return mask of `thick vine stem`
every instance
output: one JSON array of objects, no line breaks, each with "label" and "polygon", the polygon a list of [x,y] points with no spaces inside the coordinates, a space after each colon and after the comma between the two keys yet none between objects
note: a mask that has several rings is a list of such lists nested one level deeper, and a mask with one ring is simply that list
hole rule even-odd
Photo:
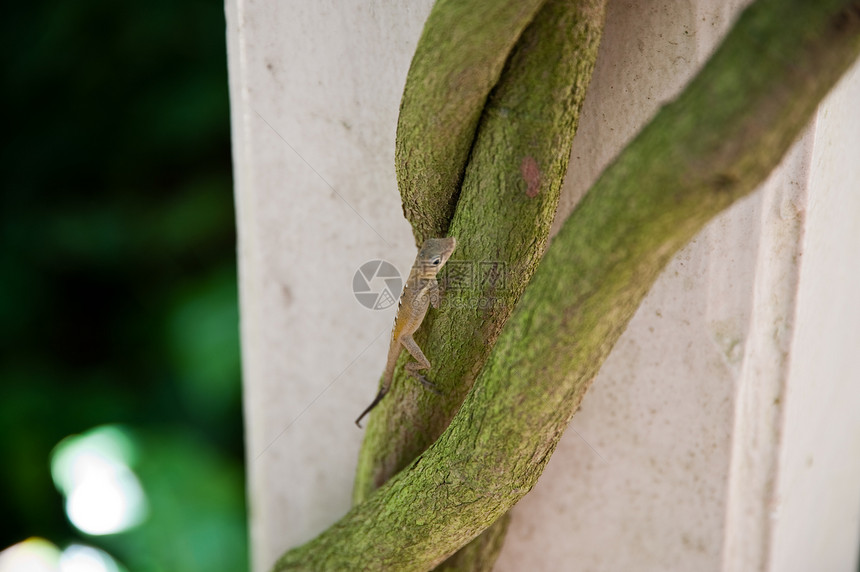
[{"label": "thick vine stem", "polygon": [[492,572],[504,544],[511,518],[511,513],[507,512],[501,516],[478,536],[433,569],[437,572]]},{"label": "thick vine stem", "polygon": [[458,239],[457,249],[446,267],[447,285],[442,312],[431,312],[420,334],[419,344],[433,364],[430,375],[444,395],[440,397],[422,390],[404,374],[402,366],[408,356],[403,356],[396,374],[395,388],[372,414],[358,465],[354,501],[359,502],[424,450],[443,432],[462,402],[506,319],[510,314],[542,256],[556,209],[579,113],[594,64],[603,23],[603,0],[550,0],[517,44],[482,118],[450,233]]},{"label": "thick vine stem", "polygon": [[398,120],[395,154],[396,171],[405,217],[412,224],[417,246],[427,238],[445,236],[451,220],[477,125],[487,97],[497,81],[512,47],[545,0],[437,0],[426,22],[408,73]]},{"label": "thick vine stem", "polygon": [[[604,18],[604,0],[548,0],[516,44],[481,117],[450,231],[458,240],[458,247],[448,265],[448,286],[443,311],[431,314],[416,339],[433,364],[430,376],[443,391],[442,397],[423,391],[403,374],[402,363],[393,390],[372,416],[360,456],[353,499],[357,504],[434,442],[454,416],[542,256],[557,206],[575,129],[594,66]],[[473,563],[478,556],[493,556],[481,546],[475,546],[476,557],[461,555],[460,561]],[[500,541],[483,539],[488,546],[501,546]],[[504,527],[495,527],[492,532],[504,532]]]},{"label": "thick vine stem", "polygon": [[283,555],[274,570],[428,570],[471,540],[517,502],[535,484],[593,377],[664,266],[710,219],[759,185],[776,165],[813,114],[818,103],[860,53],[860,0],[757,0],[743,14],[718,50],[678,99],[664,107],[604,172],[557,234],[457,415],[439,439],[425,452],[316,539]]}]

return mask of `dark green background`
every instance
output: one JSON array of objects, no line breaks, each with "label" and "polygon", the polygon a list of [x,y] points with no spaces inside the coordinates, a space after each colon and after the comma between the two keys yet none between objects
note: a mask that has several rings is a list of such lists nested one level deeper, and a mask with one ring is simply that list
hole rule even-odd
[{"label": "dark green background", "polygon": [[[224,12],[223,3],[152,0],[138,3],[87,0],[12,4],[1,19],[4,67],[3,193],[0,202],[0,453],[0,549],[31,536],[41,536],[63,547],[72,540],[102,546],[131,570],[234,571],[247,568],[234,221],[232,192]],[[104,424],[125,425],[142,452],[136,471],[148,496],[151,513],[146,523],[125,534],[86,538],[66,521],[62,497],[50,479],[50,451],[62,438]]]}]

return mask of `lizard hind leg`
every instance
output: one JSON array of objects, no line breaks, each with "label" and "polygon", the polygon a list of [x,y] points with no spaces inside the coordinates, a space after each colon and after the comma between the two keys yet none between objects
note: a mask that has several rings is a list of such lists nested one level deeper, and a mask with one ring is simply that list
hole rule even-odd
[{"label": "lizard hind leg", "polygon": [[409,362],[404,366],[407,373],[431,392],[437,395],[443,395],[438,388],[422,374],[417,371],[431,368],[431,364],[415,341],[411,335],[401,337],[401,343],[416,361],[414,362]]}]

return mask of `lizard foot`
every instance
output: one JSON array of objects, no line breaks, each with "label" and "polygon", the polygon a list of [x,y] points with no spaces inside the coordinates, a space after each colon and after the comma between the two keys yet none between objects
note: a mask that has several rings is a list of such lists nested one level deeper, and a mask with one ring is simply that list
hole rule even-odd
[{"label": "lizard foot", "polygon": [[433,393],[437,395],[443,395],[436,385],[430,381],[423,375],[416,372],[410,372],[413,378],[424,386],[428,390]]}]

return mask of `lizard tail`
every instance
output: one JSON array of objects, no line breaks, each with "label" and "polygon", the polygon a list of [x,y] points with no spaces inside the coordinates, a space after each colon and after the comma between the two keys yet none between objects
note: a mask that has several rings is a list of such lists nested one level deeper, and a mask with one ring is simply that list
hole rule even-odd
[{"label": "lizard tail", "polygon": [[387,387],[382,387],[379,392],[372,402],[359,416],[355,421],[355,423],[360,429],[361,427],[360,422],[371,410],[375,408],[387,393]]},{"label": "lizard tail", "polygon": [[377,395],[372,402],[360,415],[354,422],[361,429],[360,421],[373,409],[377,406],[387,393],[391,385],[395,366],[402,349],[399,343],[398,344],[392,343],[389,352],[383,379],[382,385]]}]

